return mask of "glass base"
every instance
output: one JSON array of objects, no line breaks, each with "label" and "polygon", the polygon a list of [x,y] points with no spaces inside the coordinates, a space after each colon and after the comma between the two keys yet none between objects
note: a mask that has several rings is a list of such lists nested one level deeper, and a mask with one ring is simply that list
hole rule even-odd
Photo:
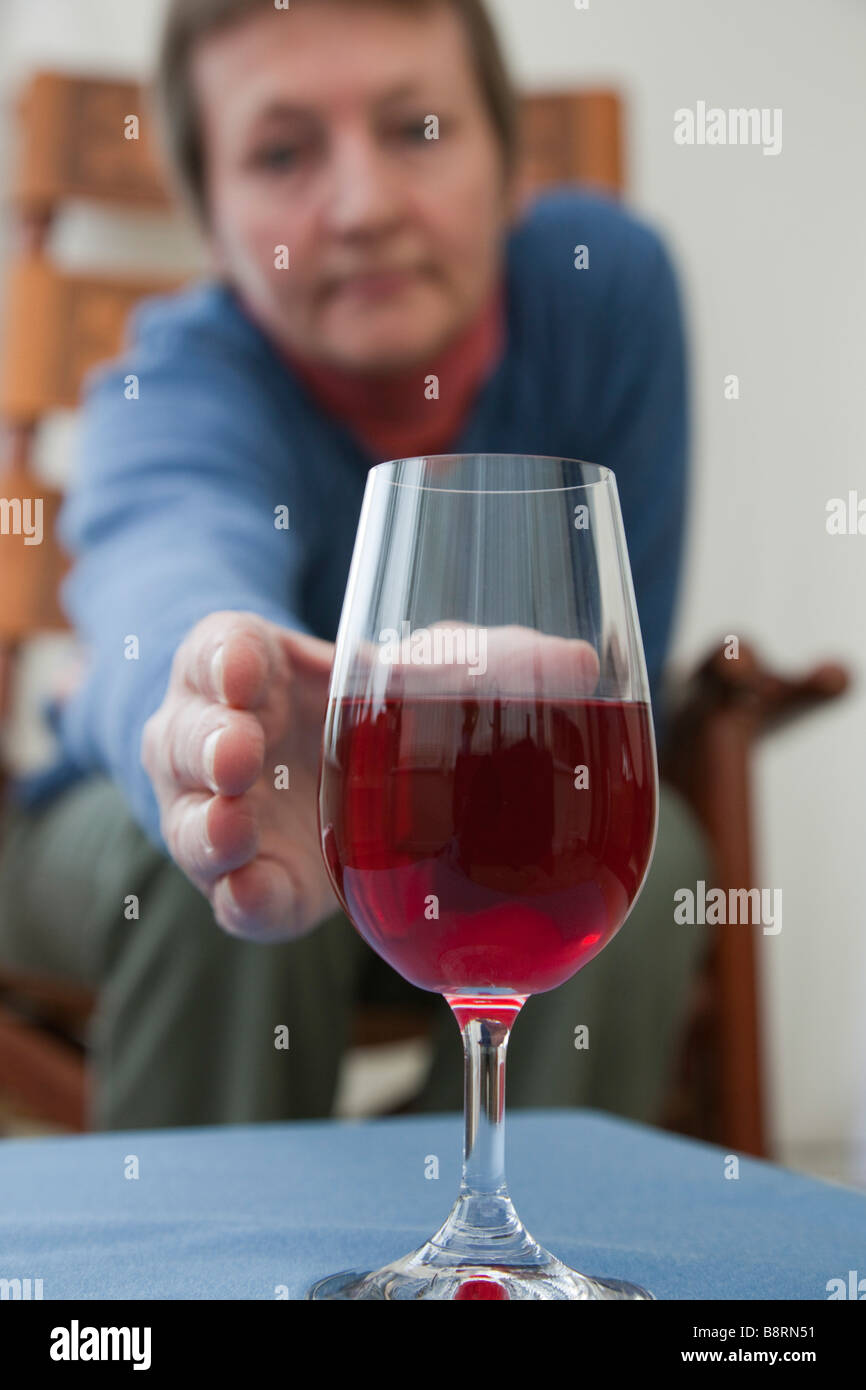
[{"label": "glass base", "polygon": [[412,1253],[375,1271],[348,1270],[327,1277],[315,1283],[305,1295],[308,1300],[480,1300],[488,1301],[537,1300],[654,1300],[654,1295],[638,1285],[619,1280],[587,1276],[569,1268],[537,1245],[531,1263],[516,1265],[496,1265],[456,1259],[431,1242],[427,1242]]}]

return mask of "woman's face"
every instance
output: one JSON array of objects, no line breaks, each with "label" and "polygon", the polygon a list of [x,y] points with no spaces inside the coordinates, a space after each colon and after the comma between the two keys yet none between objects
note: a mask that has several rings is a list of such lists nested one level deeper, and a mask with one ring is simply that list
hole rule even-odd
[{"label": "woman's face", "polygon": [[[447,342],[477,311],[500,271],[502,236],[517,207],[515,191],[504,185],[499,144],[478,85],[461,20],[444,3],[418,15],[402,14],[387,6],[295,3],[289,10],[270,10],[203,39],[193,53],[192,76],[202,118],[212,250],[218,268],[230,278],[268,329],[289,348],[320,361],[364,372],[419,364]],[[425,119],[438,117],[438,139],[425,139]],[[280,247],[288,248],[288,269],[280,261]]]}]

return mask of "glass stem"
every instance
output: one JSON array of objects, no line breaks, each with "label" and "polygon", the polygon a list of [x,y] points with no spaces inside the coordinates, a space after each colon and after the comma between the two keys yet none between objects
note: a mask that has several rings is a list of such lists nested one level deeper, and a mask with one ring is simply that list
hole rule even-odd
[{"label": "glass stem", "polygon": [[506,1054],[511,1026],[497,1019],[474,1017],[467,1020],[461,1029],[464,1049],[464,1117],[465,1123],[462,1177],[460,1195],[466,1197],[508,1197],[505,1170],[505,1080]]},{"label": "glass stem", "polygon": [[464,1049],[464,1076],[465,1130],[462,1177],[459,1193],[448,1219],[434,1238],[434,1243],[471,1262],[472,1258],[484,1263],[534,1261],[538,1247],[522,1226],[508,1193],[505,1170],[505,1074],[506,1052],[513,1021],[526,999],[518,997],[468,1001],[454,997],[448,1000],[460,1025]]}]

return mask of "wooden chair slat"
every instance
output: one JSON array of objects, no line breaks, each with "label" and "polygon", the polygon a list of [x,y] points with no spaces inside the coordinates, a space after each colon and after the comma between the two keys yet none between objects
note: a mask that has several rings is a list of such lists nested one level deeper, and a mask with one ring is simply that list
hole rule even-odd
[{"label": "wooden chair slat", "polygon": [[0,643],[14,645],[39,632],[68,630],[69,623],[59,603],[59,586],[71,563],[56,538],[55,525],[63,494],[45,485],[31,474],[15,468],[0,472],[0,592],[4,596],[0,608]]},{"label": "wooden chair slat", "polygon": [[532,189],[554,183],[576,181],[593,185],[616,195],[623,189],[624,177],[622,102],[615,92],[600,90],[581,92],[551,92],[530,94],[524,97],[521,110],[523,155],[526,182]]},{"label": "wooden chair slat", "polygon": [[38,1027],[23,1022],[0,1004],[0,1091],[18,1101],[27,1114],[59,1125],[73,1132],[83,1132],[87,1127],[86,1113],[88,1085],[87,1072],[77,1051]]},{"label": "wooden chair slat", "polygon": [[77,406],[85,376],[94,366],[117,355],[122,346],[129,312],[143,296],[176,290],[182,281],[178,278],[156,277],[105,277],[58,272],[42,255],[32,255],[14,262],[7,276],[0,364],[0,412],[13,426],[33,423],[52,410]]},{"label": "wooden chair slat", "polygon": [[[143,88],[135,82],[44,71],[35,74],[20,95],[17,158],[12,180],[11,201],[23,217],[47,217],[65,200],[83,199],[130,207],[164,210],[171,206],[151,131],[151,117]],[[126,138],[127,118],[132,115],[139,117],[139,139]]]}]

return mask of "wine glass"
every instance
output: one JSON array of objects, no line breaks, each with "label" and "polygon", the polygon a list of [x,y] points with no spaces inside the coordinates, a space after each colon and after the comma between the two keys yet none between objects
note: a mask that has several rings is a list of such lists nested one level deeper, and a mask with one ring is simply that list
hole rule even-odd
[{"label": "wine glass", "polygon": [[643,885],[654,848],[657,822],[657,765],[646,670],[615,478],[609,469],[571,459],[503,454],[414,457],[380,464],[369,472],[336,644],[322,746],[319,822],[324,858],[339,901],[364,940],[409,982],[444,995],[461,1029],[465,1056],[465,1135],[461,1189],[447,1219],[427,1243],[376,1271],[349,1270],[318,1281],[306,1296],[318,1299],[645,1299],[653,1296],[635,1284],[577,1273],[541,1246],[524,1227],[507,1192],[504,1165],[505,1054],[511,1028],[527,996],[557,987],[590,961],[621,927]]}]

